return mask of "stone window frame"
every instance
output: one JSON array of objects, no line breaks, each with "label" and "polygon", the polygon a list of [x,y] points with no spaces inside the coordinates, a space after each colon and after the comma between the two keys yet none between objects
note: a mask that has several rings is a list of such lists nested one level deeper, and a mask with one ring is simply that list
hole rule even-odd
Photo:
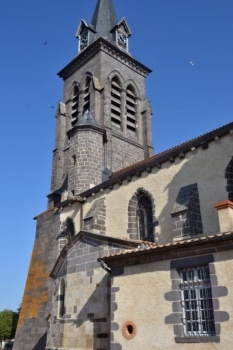
[{"label": "stone window frame", "polygon": [[183,314],[182,322],[184,326],[184,336],[211,336],[215,335],[215,328],[213,308],[212,293],[210,280],[209,273],[209,266],[204,264],[204,265],[195,266],[186,268],[181,268],[179,271],[180,279],[181,301],[182,308]]},{"label": "stone window frame", "polygon": [[[214,263],[214,258],[212,254],[207,256],[200,256],[191,258],[187,258],[179,260],[171,261],[171,274],[173,291],[172,295],[174,296],[173,301],[172,307],[174,314],[172,318],[174,327],[175,339],[176,343],[204,343],[213,342],[220,343],[220,326],[217,321],[219,317],[217,315],[216,310],[218,302],[214,296],[213,288],[216,288],[217,283],[217,279],[215,274]],[[182,303],[182,294],[180,285],[181,281],[180,274],[179,275],[180,270],[190,267],[190,268],[194,267],[203,266],[207,265],[209,268],[211,291],[212,291],[212,298],[214,318],[215,330],[215,335],[207,335],[203,336],[195,335],[189,336],[185,334],[184,326],[182,322],[183,312],[181,303]],[[220,290],[220,297],[221,295],[221,288]]]},{"label": "stone window frame", "polygon": [[148,191],[143,188],[138,188],[137,190],[131,198],[129,202],[128,209],[128,228],[127,233],[129,234],[130,238],[131,239],[138,240],[142,239],[139,236],[138,217],[138,213],[137,215],[138,209],[138,198],[141,196],[145,196],[150,200],[151,204],[152,215],[151,213],[152,219],[150,224],[152,228],[153,226],[153,238],[150,240],[153,241],[155,240],[155,234],[154,230],[155,222],[155,206],[153,196]]},{"label": "stone window frame", "polygon": [[130,340],[131,340],[136,336],[137,332],[137,328],[134,322],[132,321],[126,321],[122,326],[122,335],[123,335],[125,339]]}]

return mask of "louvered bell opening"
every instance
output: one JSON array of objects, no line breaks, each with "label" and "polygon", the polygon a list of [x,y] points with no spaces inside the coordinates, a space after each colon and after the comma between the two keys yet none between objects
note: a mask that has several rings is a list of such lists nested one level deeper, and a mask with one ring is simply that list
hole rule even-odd
[{"label": "louvered bell opening", "polygon": [[111,86],[111,122],[114,127],[120,128],[121,126],[121,90],[120,86],[117,81],[113,80]]},{"label": "louvered bell opening", "polygon": [[121,126],[121,114],[119,110],[120,109],[114,108],[112,106],[111,111],[111,119],[112,125],[113,125],[118,128],[122,127]]},{"label": "louvered bell opening", "polygon": [[87,110],[91,109],[90,108],[90,97],[89,88],[88,86],[85,90],[84,95],[83,111],[84,114]]},{"label": "louvered bell opening", "polygon": [[79,90],[76,86],[74,89],[74,95],[72,101],[72,113],[71,113],[73,121],[72,122],[76,121],[78,117],[79,100]]},{"label": "louvered bell opening", "polygon": [[127,89],[126,96],[126,107],[127,125],[127,129],[130,130],[134,132],[136,131],[136,101],[134,93],[129,89]]}]

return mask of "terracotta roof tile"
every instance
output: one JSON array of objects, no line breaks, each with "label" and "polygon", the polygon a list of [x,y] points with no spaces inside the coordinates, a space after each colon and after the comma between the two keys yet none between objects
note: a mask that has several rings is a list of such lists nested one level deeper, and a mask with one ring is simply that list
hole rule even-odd
[{"label": "terracotta roof tile", "polygon": [[106,260],[104,259],[108,260],[108,258],[118,257],[122,257],[127,255],[129,256],[134,253],[137,252],[150,251],[154,251],[159,250],[166,247],[167,248],[171,248],[177,246],[181,246],[185,244],[190,243],[205,241],[207,242],[209,241],[213,241],[217,238],[223,238],[228,236],[232,236],[233,239],[233,232],[231,231],[227,232],[209,235],[198,237],[191,239],[168,243],[160,245],[155,243],[153,244],[146,244],[150,242],[145,242],[145,246],[143,246],[143,244],[137,248],[128,250],[124,252],[116,253],[117,254],[108,255],[105,257],[101,259]]}]

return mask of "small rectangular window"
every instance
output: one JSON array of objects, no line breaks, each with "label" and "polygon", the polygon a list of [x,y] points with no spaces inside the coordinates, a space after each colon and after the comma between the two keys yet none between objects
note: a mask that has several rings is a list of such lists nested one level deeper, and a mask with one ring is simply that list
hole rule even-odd
[{"label": "small rectangular window", "polygon": [[209,269],[208,265],[204,265],[202,266],[193,267],[179,270],[179,274],[181,279],[180,285],[181,291],[181,301],[183,317],[182,316],[182,321],[184,329],[184,336],[211,336],[215,335],[215,329],[212,296]]}]

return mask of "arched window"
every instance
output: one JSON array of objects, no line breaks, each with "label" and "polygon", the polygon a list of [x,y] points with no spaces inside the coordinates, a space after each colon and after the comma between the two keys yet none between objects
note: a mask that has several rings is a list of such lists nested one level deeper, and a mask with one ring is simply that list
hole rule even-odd
[{"label": "arched window", "polygon": [[89,77],[86,77],[84,92],[83,110],[83,114],[87,111],[89,110],[90,112],[90,91],[91,77],[87,76]]},{"label": "arched window", "polygon": [[65,313],[65,283],[64,279],[61,279],[59,288],[58,303],[58,317],[63,317],[63,316]]},{"label": "arched window", "polygon": [[140,240],[147,241],[152,241],[154,240],[153,227],[153,219],[152,206],[150,198],[145,194],[139,192],[138,195],[137,219],[137,223],[138,233]]},{"label": "arched window", "polygon": [[127,120],[126,125],[127,125],[127,129],[132,131],[135,132],[136,128],[136,98],[134,90],[132,86],[130,85],[129,85],[126,90],[126,116]]},{"label": "arched window", "polygon": [[132,197],[129,203],[128,210],[128,233],[131,239],[154,242],[154,224],[157,222],[154,217],[154,204],[152,196],[146,191],[141,187]]},{"label": "arched window", "polygon": [[225,171],[225,177],[227,180],[227,184],[226,188],[228,195],[228,199],[231,201],[233,201],[233,156],[227,167]]},{"label": "arched window", "polygon": [[77,121],[78,117],[79,101],[79,86],[78,82],[74,82],[73,85],[73,89],[72,106],[72,121]]},{"label": "arched window", "polygon": [[111,84],[111,121],[112,125],[118,128],[122,127],[121,126],[121,89],[119,81],[116,77],[112,79]]}]

